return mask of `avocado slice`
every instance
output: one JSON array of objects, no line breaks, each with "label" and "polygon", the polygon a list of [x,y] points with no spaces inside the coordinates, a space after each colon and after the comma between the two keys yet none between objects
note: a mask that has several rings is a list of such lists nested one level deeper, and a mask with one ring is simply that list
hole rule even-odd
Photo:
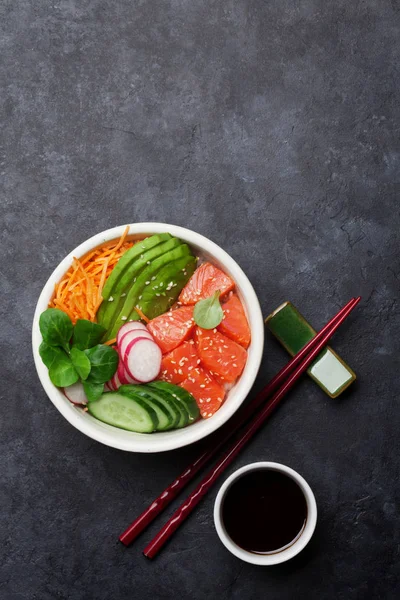
[{"label": "avocado slice", "polygon": [[131,287],[139,273],[156,258],[181,245],[183,243],[177,238],[170,238],[169,240],[156,246],[151,249],[140,254],[123,272],[119,279],[112,288],[108,299],[103,301],[100,309],[104,306],[104,310],[98,311],[97,322],[107,329],[111,326],[114,318],[122,308],[126,297],[121,295],[126,293]]},{"label": "avocado slice", "polygon": [[107,333],[103,340],[113,339],[116,335],[120,327],[128,320],[138,320],[139,318],[134,308],[141,299],[142,293],[146,286],[151,285],[159,270],[169,263],[183,257],[191,256],[190,248],[186,244],[182,244],[171,250],[163,254],[154,260],[139,273],[135,281],[127,293],[126,297],[123,297],[124,303],[121,309],[117,315],[113,317],[112,322]]},{"label": "avocado slice", "polygon": [[151,236],[139,242],[124,253],[112,271],[105,284],[102,291],[102,297],[107,300],[112,295],[112,291],[123,272],[127,268],[131,265],[133,261],[137,259],[140,255],[163,242],[169,240],[171,236],[168,232]]},{"label": "avocado slice", "polygon": [[196,268],[196,258],[192,256],[185,256],[164,266],[158,273],[155,280],[143,290],[142,299],[136,304],[150,320],[166,312],[176,301],[181,291],[188,281]]}]

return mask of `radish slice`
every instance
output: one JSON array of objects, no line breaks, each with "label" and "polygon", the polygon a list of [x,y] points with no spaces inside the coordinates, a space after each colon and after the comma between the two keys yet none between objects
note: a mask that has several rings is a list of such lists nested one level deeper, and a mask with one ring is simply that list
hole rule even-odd
[{"label": "radish slice", "polygon": [[129,375],[141,383],[146,383],[152,381],[158,376],[161,366],[162,354],[160,349],[156,343],[150,339],[143,337],[139,337],[131,341],[126,350],[125,357],[125,366]]},{"label": "radish slice", "polygon": [[110,382],[106,382],[105,385],[105,390],[108,391],[113,391],[113,389],[110,385]]},{"label": "radish slice", "polygon": [[125,362],[126,349],[133,340],[139,337],[142,337],[150,339],[153,341],[152,335],[146,330],[139,329],[141,330],[134,330],[129,332],[124,335],[118,347],[119,354],[123,361]]},{"label": "radish slice", "polygon": [[123,362],[120,357],[120,359],[117,371],[118,377],[119,379],[122,384],[136,384],[138,383],[135,379],[130,376],[125,367]]},{"label": "radish slice", "polygon": [[119,346],[123,336],[127,333],[134,330],[142,329],[147,330],[145,325],[139,321],[132,321],[127,323],[126,323],[118,330],[117,337],[117,345]]},{"label": "radish slice", "polygon": [[120,380],[119,379],[117,371],[108,383],[112,391],[117,391],[120,386],[122,385]]},{"label": "radish slice", "polygon": [[115,390],[117,391],[119,387],[121,387],[122,384],[118,376],[118,373],[115,373],[114,378],[113,376]]},{"label": "radish slice", "polygon": [[70,402],[76,405],[86,405],[88,401],[86,396],[84,390],[83,386],[81,382],[78,382],[70,386],[63,388],[63,392],[64,394]]}]

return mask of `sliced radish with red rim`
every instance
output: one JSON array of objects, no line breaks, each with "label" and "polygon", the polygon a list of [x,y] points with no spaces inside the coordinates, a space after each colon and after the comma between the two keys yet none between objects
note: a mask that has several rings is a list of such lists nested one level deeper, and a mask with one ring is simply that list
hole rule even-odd
[{"label": "sliced radish with red rim", "polygon": [[145,325],[139,321],[131,321],[127,323],[126,323],[118,330],[117,337],[117,345],[119,345],[121,341],[123,336],[128,332],[141,329],[141,330],[145,330],[147,331],[146,325]]},{"label": "sliced radish with red rim", "polygon": [[121,358],[125,362],[126,349],[132,341],[140,337],[146,338],[154,341],[152,336],[147,330],[143,330],[139,329],[141,330],[136,330],[126,333],[121,340],[120,344],[118,346],[118,351]]},{"label": "sliced radish with red rim", "polygon": [[117,371],[118,377],[119,379],[122,384],[134,384],[138,383],[135,379],[131,377],[127,371],[121,358],[120,359]]},{"label": "sliced radish with red rim", "polygon": [[85,394],[83,386],[81,382],[76,383],[62,389],[64,394],[70,402],[76,405],[83,405],[87,404],[87,398]]},{"label": "sliced radish with red rim", "polygon": [[124,364],[129,375],[141,383],[146,383],[154,380],[158,376],[161,366],[162,354],[160,348],[153,340],[143,337],[138,337],[130,342],[125,352],[125,357]]}]

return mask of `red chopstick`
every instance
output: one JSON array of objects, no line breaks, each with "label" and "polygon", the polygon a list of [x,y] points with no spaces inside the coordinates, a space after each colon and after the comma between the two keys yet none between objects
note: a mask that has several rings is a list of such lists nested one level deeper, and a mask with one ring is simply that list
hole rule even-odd
[{"label": "red chopstick", "polygon": [[247,424],[244,432],[240,432],[236,440],[217,463],[207,474],[179,508],[175,512],[144,550],[143,554],[150,559],[154,558],[173,534],[192,512],[196,506],[245,445],[259,429],[299,378],[303,374],[327,343],[334,333],[362,298],[359,297],[341,311],[341,315],[323,336],[314,348],[292,373],[270,400]]},{"label": "red chopstick", "polygon": [[257,408],[274,392],[315,345],[320,341],[322,337],[336,322],[341,316],[356,300],[353,298],[328,323],[305,347],[296,354],[252,401],[237,412],[229,422],[229,429],[220,430],[219,436],[212,447],[205,451],[166,488],[119,537],[120,541],[127,546],[135,540],[139,535],[170,503],[179,493],[195,476],[204,465],[214,457],[221,448],[254,413]]}]

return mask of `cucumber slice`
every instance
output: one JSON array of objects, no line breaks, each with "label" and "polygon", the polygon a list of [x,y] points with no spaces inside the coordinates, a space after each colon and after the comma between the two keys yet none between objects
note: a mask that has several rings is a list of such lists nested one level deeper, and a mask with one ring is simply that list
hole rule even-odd
[{"label": "cucumber slice", "polygon": [[[150,394],[146,394],[145,391],[144,386],[128,385],[124,385],[119,388],[119,393],[120,393],[134,399],[139,398],[151,407],[156,412],[158,419],[157,431],[164,431],[172,428],[175,417],[168,408],[154,396]],[[137,392],[138,389],[140,393]]]},{"label": "cucumber slice", "polygon": [[103,422],[116,427],[130,431],[141,433],[150,433],[157,429],[158,425],[158,418],[154,409],[140,399],[134,399],[118,393],[110,392],[102,395],[99,400],[88,403],[88,411],[94,417]]},{"label": "cucumber slice", "polygon": [[166,392],[172,395],[175,401],[179,402],[185,407],[188,412],[189,416],[189,423],[192,423],[199,418],[200,412],[196,402],[194,398],[188,391],[181,387],[167,382],[161,381],[155,381],[148,384],[152,388]]},{"label": "cucumber slice", "polygon": [[[163,382],[152,382],[146,385],[153,391],[163,395],[168,398],[168,402],[173,402],[181,414],[180,418],[178,422],[175,427],[180,428],[184,427],[191,423],[194,419],[191,418],[191,415],[185,403],[181,401],[180,397],[175,392],[175,388],[178,386],[172,386],[173,389],[155,385],[153,384],[158,383],[165,383]],[[169,386],[172,384],[168,384]]]},{"label": "cucumber slice", "polygon": [[159,401],[169,412],[171,416],[172,420],[171,429],[179,428],[182,420],[182,415],[179,404],[170,396],[158,390],[152,389],[146,385],[147,386],[137,386],[141,389],[138,393],[144,395],[145,394]]}]

